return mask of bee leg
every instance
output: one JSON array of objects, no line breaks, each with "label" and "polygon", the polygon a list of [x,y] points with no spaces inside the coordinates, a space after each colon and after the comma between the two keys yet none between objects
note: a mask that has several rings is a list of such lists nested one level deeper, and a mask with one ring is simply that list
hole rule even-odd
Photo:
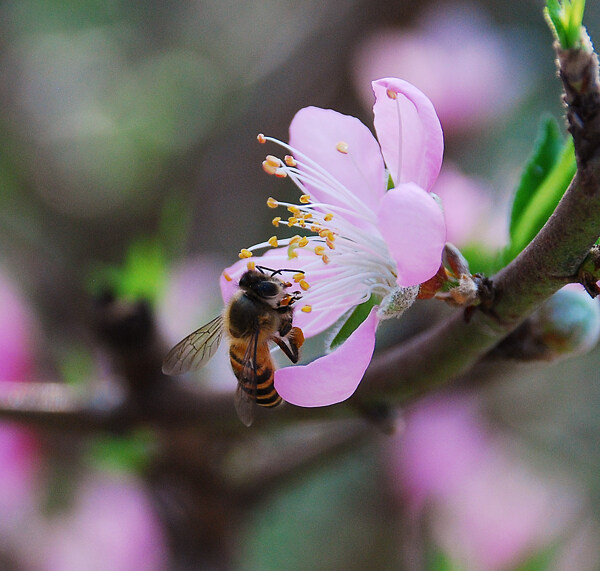
[{"label": "bee leg", "polygon": [[272,337],[273,341],[279,346],[292,363],[297,363],[299,356],[299,350],[304,342],[304,336],[302,330],[297,327],[292,327],[289,333],[284,337]]}]

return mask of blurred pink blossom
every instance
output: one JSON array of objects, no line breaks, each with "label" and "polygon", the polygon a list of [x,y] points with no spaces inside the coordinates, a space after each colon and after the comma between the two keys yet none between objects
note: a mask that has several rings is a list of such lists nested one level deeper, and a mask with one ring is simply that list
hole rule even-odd
[{"label": "blurred pink blossom", "polygon": [[494,204],[492,190],[482,181],[464,174],[456,167],[450,163],[445,162],[440,174],[432,191],[442,199],[447,229],[447,241],[460,247],[471,243],[475,243],[495,248],[499,248],[505,245],[508,239],[508,229],[507,225],[508,213],[504,216],[498,215],[498,209],[504,208]]},{"label": "blurred pink blossom", "polygon": [[[34,508],[40,458],[37,440],[31,432],[16,425],[3,422],[0,426],[0,501],[0,531],[7,534],[19,527],[22,518]],[[25,382],[31,379],[34,369],[34,357],[33,350],[36,326],[32,315],[23,298],[4,273],[0,271],[0,382]]]},{"label": "blurred pink blossom", "polygon": [[373,96],[364,88],[372,78],[392,75],[409,81],[423,91],[433,102],[445,132],[463,131],[481,127],[507,110],[515,102],[522,68],[516,58],[511,55],[510,43],[488,20],[478,4],[464,3],[436,3],[422,14],[419,25],[413,29],[392,29],[378,30],[364,40],[357,49],[354,66],[355,84],[366,105],[370,105]]},{"label": "blurred pink blossom", "polygon": [[122,475],[98,474],[84,481],[78,489],[73,508],[67,512],[50,520],[46,538],[47,544],[41,555],[44,559],[42,568],[48,571],[138,571],[152,571],[166,568],[167,554],[166,541],[148,496],[138,480]]},{"label": "blurred pink blossom", "polygon": [[390,475],[392,487],[409,507],[409,513],[417,522],[426,517],[434,539],[440,548],[460,566],[481,571],[498,571],[512,568],[551,544],[562,533],[568,531],[583,508],[583,499],[572,483],[551,474],[540,475],[528,467],[519,453],[498,435],[490,433],[479,416],[477,401],[471,398],[445,395],[426,399],[414,407],[407,416],[405,429],[391,445]]}]

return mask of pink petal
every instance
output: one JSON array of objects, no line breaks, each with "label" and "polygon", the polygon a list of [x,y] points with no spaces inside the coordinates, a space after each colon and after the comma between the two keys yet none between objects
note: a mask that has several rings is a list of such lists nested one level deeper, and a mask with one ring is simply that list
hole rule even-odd
[{"label": "pink petal", "polygon": [[[340,269],[332,265],[327,267],[317,258],[313,252],[299,248],[296,251],[298,257],[289,260],[287,246],[268,250],[264,255],[250,258],[256,265],[274,269],[288,268],[305,271],[307,281],[313,286],[321,279],[331,280],[333,275]],[[352,305],[344,306],[337,303],[335,308],[331,308],[330,299],[322,298],[313,303],[310,297],[310,290],[302,293],[304,297],[295,304],[294,325],[301,328],[306,338],[314,336],[327,329],[339,319]],[[230,282],[221,275],[220,282],[221,290],[224,302],[227,303],[238,289],[238,282],[242,275],[247,269],[248,259],[238,261],[223,271],[231,278]],[[315,260],[318,264],[319,270],[317,274],[311,274],[310,267],[315,265]],[[305,305],[311,305],[312,310],[309,314],[300,310]],[[301,291],[298,285],[294,284],[289,291]],[[291,281],[290,274],[283,273],[283,278]],[[337,302],[341,301],[336,298]]]},{"label": "pink petal", "polygon": [[445,221],[441,208],[431,195],[413,183],[408,183],[387,192],[382,200],[378,215],[379,228],[397,265],[398,273],[397,284],[406,287],[422,283],[434,275],[439,268],[446,237]]},{"label": "pink petal", "polygon": [[275,388],[285,401],[298,406],[309,407],[328,406],[345,400],[353,394],[361,380],[367,367],[371,360],[375,344],[375,332],[377,325],[376,309],[373,309],[367,318],[350,336],[343,345],[330,354],[316,360],[307,365],[293,366],[281,369],[275,372]]},{"label": "pink petal", "polygon": [[[374,107],[375,127],[385,161],[395,185],[406,182],[413,182],[422,188],[430,190],[438,175],[442,163],[443,147],[443,135],[440,123],[432,103],[422,92],[408,82],[394,78],[385,78],[372,82],[376,100]],[[388,91],[396,94],[394,100],[388,96]]]},{"label": "pink petal", "polygon": [[[332,110],[313,107],[307,107],[299,111],[295,116],[290,126],[290,145],[308,156],[343,185],[371,211],[375,211],[378,203],[386,188],[386,175],[380,148],[370,130],[356,118],[338,113]],[[307,189],[315,201],[323,201],[346,207],[352,207],[353,203],[340,197],[334,198],[311,185]],[[341,141],[347,145],[348,153],[342,153],[335,148]]]}]

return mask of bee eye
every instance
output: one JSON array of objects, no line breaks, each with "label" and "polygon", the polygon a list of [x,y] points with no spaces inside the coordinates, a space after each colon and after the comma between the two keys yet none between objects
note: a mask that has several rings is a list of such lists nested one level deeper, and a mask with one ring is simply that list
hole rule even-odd
[{"label": "bee eye", "polygon": [[268,281],[262,281],[257,284],[255,288],[256,294],[262,297],[268,298],[269,297],[275,297],[279,293],[279,289],[278,285],[272,282]]}]

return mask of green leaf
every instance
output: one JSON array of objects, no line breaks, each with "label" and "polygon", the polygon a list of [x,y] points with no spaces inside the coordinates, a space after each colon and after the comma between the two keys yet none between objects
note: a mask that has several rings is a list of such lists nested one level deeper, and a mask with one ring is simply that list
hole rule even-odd
[{"label": "green leaf", "polygon": [[551,31],[560,44],[562,49],[572,49],[581,47],[582,27],[582,23],[585,6],[585,0],[548,0],[544,9],[544,15]]},{"label": "green leaf", "polygon": [[371,297],[365,302],[355,307],[345,322],[334,337],[330,345],[330,349],[333,350],[337,347],[345,342],[348,338],[365,320],[368,316],[372,308],[381,301],[379,297],[371,294]]},{"label": "green leaf", "polygon": [[557,121],[552,117],[545,117],[542,122],[534,146],[533,152],[524,169],[515,194],[512,208],[510,224],[510,235],[512,240],[515,228],[519,223],[524,211],[539,187],[556,163],[564,143]]},{"label": "green leaf", "polygon": [[428,555],[426,567],[427,571],[465,571],[465,568],[452,560],[449,555],[437,548],[433,548]]},{"label": "green leaf", "polygon": [[568,137],[557,160],[542,181],[519,207],[518,214],[515,221],[511,224],[510,243],[505,252],[505,263],[507,263],[519,254],[529,243],[544,225],[553,212],[569,185],[576,171],[576,164],[572,139]]},{"label": "green leaf", "polygon": [[93,442],[89,451],[88,462],[96,468],[113,471],[140,472],[147,466],[156,447],[156,440],[154,434],[148,430],[138,430],[130,436],[98,436]]}]

